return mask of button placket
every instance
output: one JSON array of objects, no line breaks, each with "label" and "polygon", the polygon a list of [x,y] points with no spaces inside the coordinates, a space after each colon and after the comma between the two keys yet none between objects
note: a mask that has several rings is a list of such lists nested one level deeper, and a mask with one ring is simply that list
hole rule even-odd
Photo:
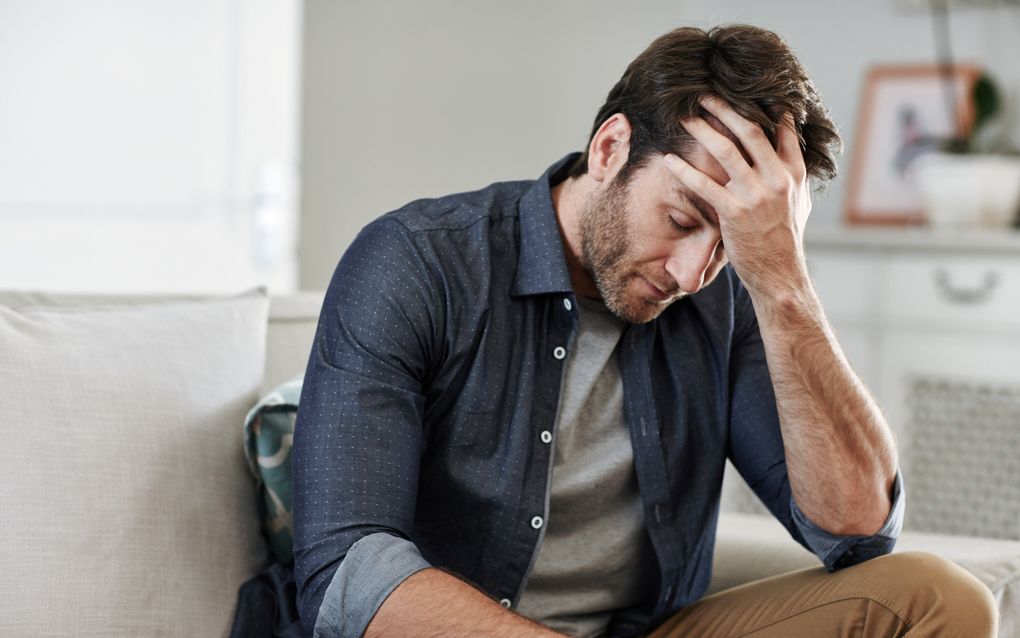
[{"label": "button placket", "polygon": [[[570,299],[563,297],[562,301],[564,308],[570,313],[565,317],[561,315],[555,319],[555,323],[562,323],[566,334],[557,334],[561,330],[555,330],[551,337],[552,342],[564,340],[570,345],[577,319],[576,314],[572,312],[573,304]],[[552,468],[552,454],[547,454],[543,450],[541,454],[547,461],[544,502],[547,508],[549,497],[548,491]],[[541,539],[545,522],[542,516],[533,516],[530,520],[530,525],[533,530],[537,531],[536,538]],[[554,359],[562,362],[567,356],[567,348],[561,345],[553,347],[552,352]],[[539,431],[539,438],[542,443],[552,446],[553,436],[551,428]],[[565,369],[565,365],[549,365],[549,375],[555,374],[559,377],[561,384]],[[532,546],[532,565],[539,550],[541,543],[537,542]],[[546,426],[553,424],[555,417],[555,409],[549,411]],[[536,509],[541,509],[544,504],[535,502]],[[530,569],[525,571],[525,576],[530,573]],[[548,407],[555,408],[555,402]],[[509,599],[503,599],[510,603]]]}]

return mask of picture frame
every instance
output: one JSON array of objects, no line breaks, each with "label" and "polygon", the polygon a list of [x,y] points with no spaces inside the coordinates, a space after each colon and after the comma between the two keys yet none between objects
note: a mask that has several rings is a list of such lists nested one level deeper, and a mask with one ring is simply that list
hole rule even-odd
[{"label": "picture frame", "polygon": [[889,65],[872,67],[866,77],[860,105],[844,218],[848,224],[903,225],[922,224],[926,221],[916,180],[916,165],[922,157],[943,147],[947,141],[968,136],[974,120],[973,88],[981,74],[980,68],[972,65],[939,66],[933,65]]}]

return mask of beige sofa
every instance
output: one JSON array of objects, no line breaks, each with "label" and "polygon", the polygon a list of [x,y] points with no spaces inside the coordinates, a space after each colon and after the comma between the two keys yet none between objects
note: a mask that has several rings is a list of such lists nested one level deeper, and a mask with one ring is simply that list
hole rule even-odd
[{"label": "beige sofa", "polygon": [[268,550],[259,530],[253,482],[243,455],[242,428],[247,411],[271,388],[303,373],[321,305],[322,294],[308,293],[268,299],[263,295],[211,299],[157,296],[102,296],[0,292],[0,529],[3,563],[0,575],[0,636],[11,638],[50,636],[141,636],[222,637],[229,633],[239,586],[264,568]]},{"label": "beige sofa", "polygon": [[[256,292],[233,298],[62,295],[0,291],[0,493],[5,566],[0,576],[0,636],[225,636],[229,630],[239,585],[262,569],[268,553],[258,529],[252,482],[241,451],[243,417],[260,395],[303,372],[322,302],[320,292],[265,298]],[[820,564],[792,540],[775,520],[760,514],[760,507],[739,480],[726,480],[712,591],[793,569]],[[1002,636],[1020,637],[1020,542],[905,531],[896,550],[923,549],[952,558],[990,586],[1002,608]]]}]

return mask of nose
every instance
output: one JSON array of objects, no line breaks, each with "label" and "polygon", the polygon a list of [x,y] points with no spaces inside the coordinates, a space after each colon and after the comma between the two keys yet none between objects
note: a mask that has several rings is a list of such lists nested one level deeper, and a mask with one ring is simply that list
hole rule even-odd
[{"label": "nose", "polygon": [[696,243],[687,243],[681,246],[666,260],[665,269],[669,275],[677,284],[682,291],[689,294],[696,292],[704,285],[706,274],[716,260],[722,244],[721,236],[716,233],[706,233],[704,238]]}]

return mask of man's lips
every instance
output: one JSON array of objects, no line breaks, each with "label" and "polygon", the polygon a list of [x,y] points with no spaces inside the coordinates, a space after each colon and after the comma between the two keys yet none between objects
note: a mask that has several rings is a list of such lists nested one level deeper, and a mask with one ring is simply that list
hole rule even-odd
[{"label": "man's lips", "polygon": [[639,277],[648,289],[649,293],[659,302],[667,301],[675,296],[677,291],[669,292],[665,292],[660,288],[644,277]]}]

